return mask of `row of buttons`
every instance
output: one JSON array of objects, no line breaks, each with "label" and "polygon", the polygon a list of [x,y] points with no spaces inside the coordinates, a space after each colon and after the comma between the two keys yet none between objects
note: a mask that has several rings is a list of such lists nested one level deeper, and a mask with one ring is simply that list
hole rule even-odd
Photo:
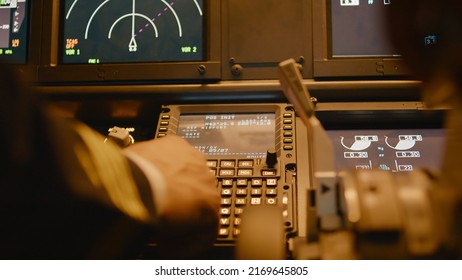
[{"label": "row of buttons", "polygon": [[165,114],[161,115],[161,119],[159,124],[158,133],[157,137],[162,137],[166,136],[168,131],[168,127],[170,123],[169,121],[170,119],[170,115],[163,115]]},{"label": "row of buttons", "polygon": [[282,148],[286,151],[291,151],[294,149],[293,146],[293,119],[292,121],[293,114],[291,113],[284,113],[283,116],[283,142],[284,144]]},{"label": "row of buttons", "polygon": [[259,171],[255,171],[254,166],[259,165],[253,160],[234,160],[230,159],[222,160],[217,160],[213,159],[207,161],[207,165],[212,173],[216,176],[225,177],[231,177],[235,176],[242,177],[249,177],[258,176],[269,177],[273,177],[278,175],[277,169],[256,169]]}]

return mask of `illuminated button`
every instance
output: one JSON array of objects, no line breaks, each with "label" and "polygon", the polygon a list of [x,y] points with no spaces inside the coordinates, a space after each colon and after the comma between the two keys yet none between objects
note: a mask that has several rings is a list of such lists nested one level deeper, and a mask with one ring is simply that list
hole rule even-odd
[{"label": "illuminated button", "polygon": [[232,215],[231,214],[231,208],[221,208],[220,211],[221,215],[226,216]]},{"label": "illuminated button", "polygon": [[221,199],[221,205],[226,205],[228,206],[232,204],[232,200],[228,198],[225,198]]},{"label": "illuminated button", "polygon": [[217,166],[217,160],[208,160],[207,162],[207,166],[210,168],[216,168]]},{"label": "illuminated button", "polygon": [[293,146],[291,145],[284,145],[283,149],[286,150],[293,150]]},{"label": "illuminated button", "polygon": [[223,179],[222,182],[222,187],[232,187],[233,183],[233,180],[231,179]]},{"label": "illuminated button", "polygon": [[235,167],[235,161],[229,160],[223,160],[220,162],[220,166],[223,167]]},{"label": "illuminated button", "polygon": [[251,192],[251,196],[262,196],[262,190],[260,189],[252,189]]},{"label": "illuminated button", "polygon": [[243,214],[243,210],[245,209],[241,208],[235,208],[234,211],[235,216],[242,215]]},{"label": "illuminated button", "polygon": [[236,236],[240,235],[240,229],[234,229],[233,231],[233,235]]},{"label": "illuminated button", "polygon": [[237,226],[241,225],[242,221],[242,219],[240,218],[235,218],[234,221],[234,225]]},{"label": "illuminated button", "polygon": [[230,219],[228,218],[220,218],[220,225],[223,226],[229,226],[230,224]]},{"label": "illuminated button", "polygon": [[283,134],[284,137],[293,137],[293,132],[289,131],[285,131]]},{"label": "illuminated button", "polygon": [[267,198],[266,200],[266,204],[269,205],[277,205],[277,198]]},{"label": "illuminated button", "polygon": [[242,160],[238,162],[238,167],[253,167],[253,161],[251,160]]},{"label": "illuminated button", "polygon": [[170,115],[162,115],[161,118],[163,120],[169,120],[170,119]]},{"label": "illuminated button", "polygon": [[266,183],[267,187],[276,187],[277,185],[277,179],[275,178],[268,178],[267,180],[266,178]]},{"label": "illuminated button", "polygon": [[168,126],[169,125],[169,121],[161,121],[160,124],[162,126]]},{"label": "illuminated button", "polygon": [[243,198],[237,198],[235,202],[235,204],[239,206],[243,206],[247,204],[247,199]]},{"label": "illuminated button", "polygon": [[290,119],[284,119],[283,122],[285,124],[292,124],[292,120]]},{"label": "illuminated button", "polygon": [[253,169],[239,169],[238,172],[238,176],[252,176],[253,174]]},{"label": "illuminated button", "polygon": [[234,176],[235,174],[235,170],[233,169],[220,169],[219,174],[221,176]]},{"label": "illuminated button", "polygon": [[285,118],[292,118],[292,113],[284,113],[283,116]]},{"label": "illuminated button", "polygon": [[159,137],[164,137],[168,134],[164,133],[158,133],[158,137],[161,138]]},{"label": "illuminated button", "polygon": [[259,178],[257,179],[252,179],[252,183],[251,183],[253,187],[261,187],[263,184],[263,180]]},{"label": "illuminated button", "polygon": [[209,170],[212,175],[215,176],[217,175],[217,170],[211,169]]},{"label": "illuminated button", "polygon": [[221,237],[227,237],[229,234],[229,229],[227,228],[220,228],[218,234]]},{"label": "illuminated button", "polygon": [[236,189],[236,196],[242,196],[240,197],[245,196],[246,196],[248,192],[247,189]]},{"label": "illuminated button", "polygon": [[266,192],[266,196],[277,196],[277,190],[275,189],[267,189]]},{"label": "illuminated button", "polygon": [[166,127],[160,127],[159,130],[159,132],[167,132],[168,130],[168,128]]},{"label": "illuminated button", "polygon": [[277,175],[277,171],[275,170],[262,170],[262,176],[275,176]]},{"label": "illuminated button", "polygon": [[293,126],[291,125],[284,125],[283,128],[285,130],[293,130]]},{"label": "illuminated button", "polygon": [[232,189],[222,189],[221,194],[223,196],[231,196],[232,194]]},{"label": "illuminated button", "polygon": [[237,182],[237,186],[240,187],[247,187],[248,181],[247,179],[238,179]]},{"label": "illuminated button", "polygon": [[251,201],[251,205],[261,205],[262,201],[262,199],[260,198],[255,197],[257,198],[252,198]]},{"label": "illuminated button", "polygon": [[284,137],[283,142],[287,144],[287,143],[291,144],[289,143],[293,143],[293,139],[291,138],[285,138]]}]

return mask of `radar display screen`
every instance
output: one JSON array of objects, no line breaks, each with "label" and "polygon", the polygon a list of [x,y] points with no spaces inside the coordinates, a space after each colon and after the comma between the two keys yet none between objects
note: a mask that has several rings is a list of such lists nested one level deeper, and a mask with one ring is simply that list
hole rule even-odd
[{"label": "radar display screen", "polygon": [[204,8],[204,0],[64,0],[62,49],[62,63],[67,64],[131,63],[154,62],[173,62],[202,61],[204,56],[204,17],[206,12]]},{"label": "radar display screen", "polygon": [[405,172],[412,171],[418,168],[423,168],[435,171],[439,170],[443,156],[445,140],[445,133],[444,129],[391,129],[389,130],[335,130],[327,131],[333,142],[336,156],[336,161],[338,170],[364,169],[378,169],[387,170],[393,172]]},{"label": "radar display screen", "polygon": [[234,158],[265,158],[267,150],[275,147],[276,140],[275,135],[276,128],[275,121],[275,113],[218,113],[210,113],[206,114],[190,114],[180,115],[177,134],[185,139],[197,149],[205,154],[209,158],[221,158],[225,157]]},{"label": "radar display screen", "polygon": [[0,61],[15,64],[26,64],[27,60],[27,51],[28,19],[28,13],[29,9],[27,0],[0,0]]}]

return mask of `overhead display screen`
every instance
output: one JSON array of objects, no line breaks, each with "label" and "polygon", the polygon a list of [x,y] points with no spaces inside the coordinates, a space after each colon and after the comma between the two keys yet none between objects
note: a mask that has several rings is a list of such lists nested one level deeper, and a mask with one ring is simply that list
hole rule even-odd
[{"label": "overhead display screen", "polygon": [[204,56],[204,20],[206,11],[204,9],[204,0],[64,0],[64,9],[62,17],[62,63],[67,64],[131,63],[142,62],[173,62],[202,61]]},{"label": "overhead display screen", "polygon": [[197,149],[205,154],[209,158],[265,158],[268,148],[275,148],[276,139],[275,134],[276,127],[275,122],[275,113],[229,113],[221,114],[208,113],[206,114],[192,114],[180,115],[177,134],[185,139]]},{"label": "overhead display screen", "polygon": [[338,170],[365,169],[380,169],[395,172],[405,172],[412,171],[418,168],[425,168],[431,170],[438,170],[442,160],[445,143],[445,131],[442,129],[401,129],[397,130],[332,130],[327,132],[333,142]]},{"label": "overhead display screen", "polygon": [[327,0],[330,5],[330,22],[332,57],[391,57],[400,56],[398,51],[393,46],[390,41],[387,30],[385,14],[386,10],[392,4],[392,0]]},{"label": "overhead display screen", "polygon": [[28,14],[29,10],[28,5],[29,4],[27,0],[0,0],[0,61],[15,64],[26,64],[27,60],[27,48],[28,42],[27,38],[28,34]]}]

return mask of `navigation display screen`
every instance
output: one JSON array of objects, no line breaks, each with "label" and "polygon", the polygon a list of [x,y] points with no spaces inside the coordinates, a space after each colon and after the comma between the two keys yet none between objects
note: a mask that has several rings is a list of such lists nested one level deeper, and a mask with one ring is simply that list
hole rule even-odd
[{"label": "navigation display screen", "polygon": [[426,168],[430,170],[438,170],[442,160],[445,142],[445,131],[442,129],[401,129],[397,130],[332,130],[327,133],[332,139],[336,156],[336,161],[338,170],[364,169],[378,169],[387,170],[393,172],[405,172],[412,171],[418,168]]},{"label": "navigation display screen", "polygon": [[209,114],[190,114],[180,115],[177,134],[185,139],[190,143],[198,150],[202,152],[209,158],[221,158],[225,157],[234,158],[265,158],[268,148],[275,148],[276,141],[275,136],[276,125],[275,124],[275,113],[221,113],[217,114],[211,113]]},{"label": "navigation display screen", "polygon": [[26,64],[27,60],[27,47],[28,43],[27,39],[28,31],[28,14],[29,10],[28,5],[28,0],[0,0],[0,61],[15,64]]},{"label": "navigation display screen", "polygon": [[204,0],[102,0],[65,0],[63,13],[62,60],[64,64],[87,64],[141,62],[173,62],[202,61],[204,56],[204,19],[206,11],[204,9]]}]

